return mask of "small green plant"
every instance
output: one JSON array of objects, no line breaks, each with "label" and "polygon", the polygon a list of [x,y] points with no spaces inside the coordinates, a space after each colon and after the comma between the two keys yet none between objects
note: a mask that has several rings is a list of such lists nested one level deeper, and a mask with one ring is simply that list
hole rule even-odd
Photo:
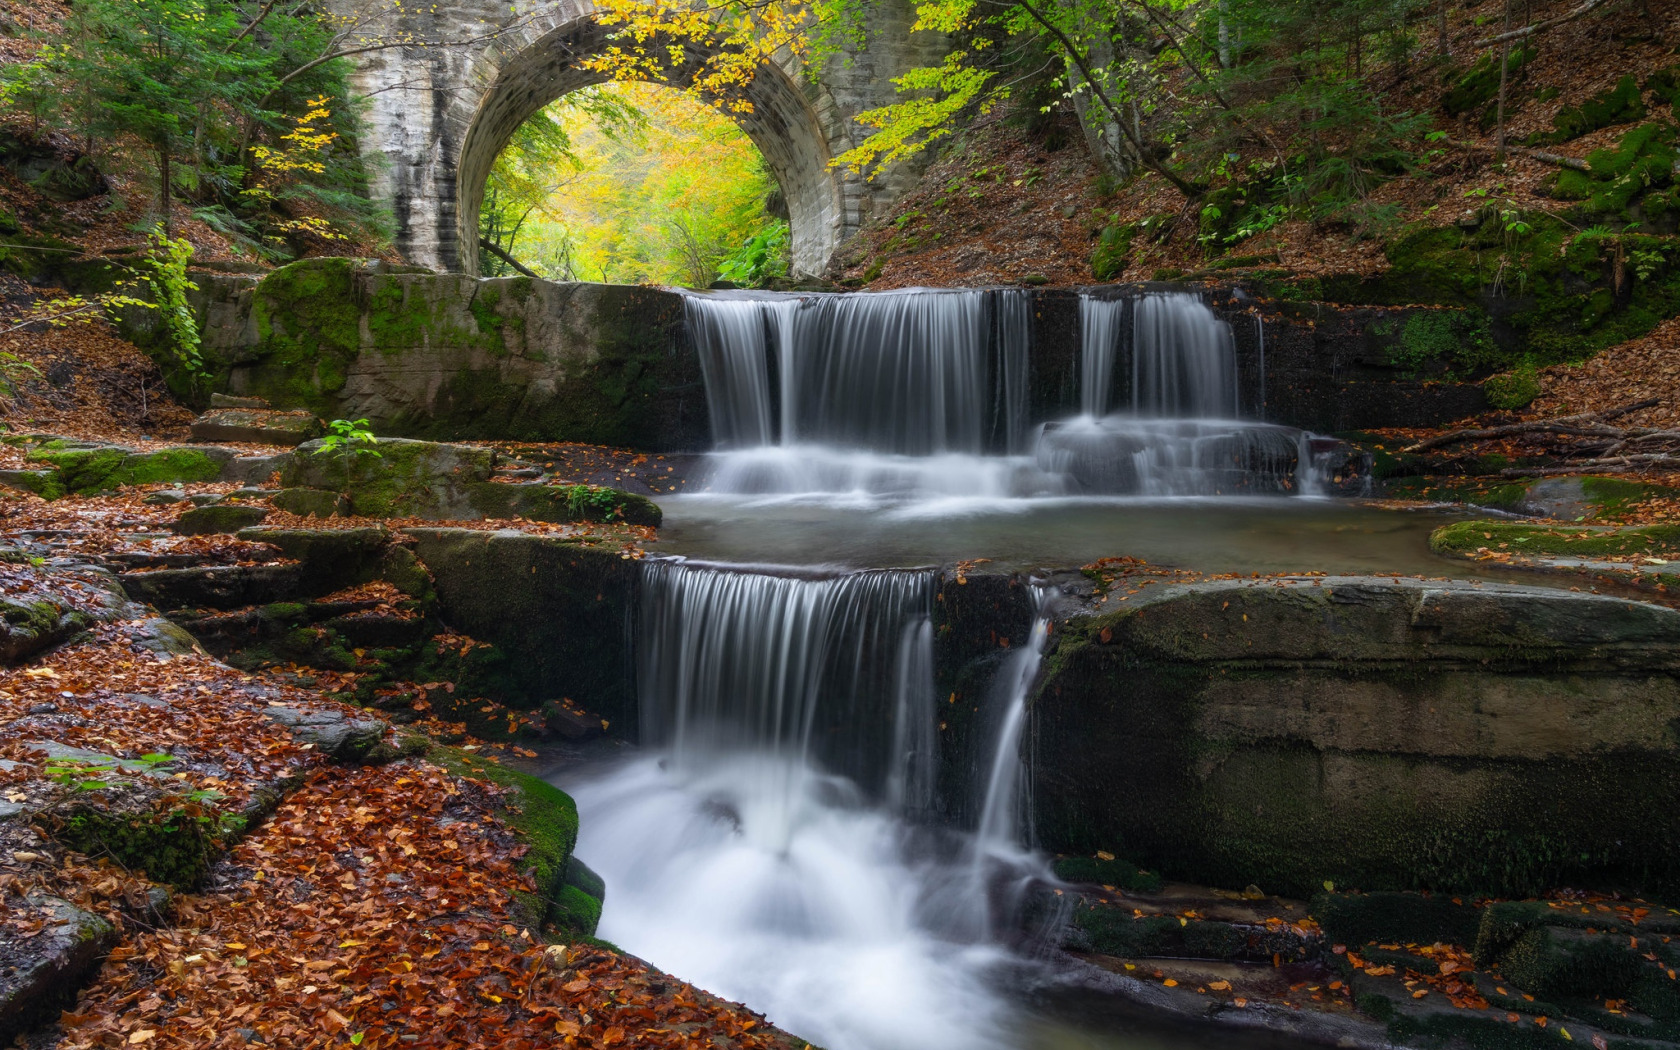
[{"label": "small green plant", "polygon": [[786,277],[789,271],[790,228],[788,223],[779,221],[769,225],[747,240],[743,245],[721,261],[718,268],[720,277],[733,283],[749,287],[761,287],[780,277]]},{"label": "small green plant", "polygon": [[320,446],[313,451],[315,455],[325,454],[380,457],[381,453],[376,449],[378,439],[369,428],[369,420],[364,418],[356,420],[336,419],[327,424],[328,433],[321,439]]},{"label": "small green plant", "polygon": [[188,277],[188,267],[194,250],[185,238],[170,239],[159,226],[146,235],[151,248],[140,279],[150,286],[152,303],[157,310],[165,336],[164,345],[173,362],[196,380],[207,378],[207,371],[200,353],[200,333],[186,293],[198,290],[198,286]]},{"label": "small green plant", "polygon": [[50,761],[42,768],[49,780],[73,792],[84,792],[104,789],[110,786],[104,776],[117,770],[113,762],[75,759],[58,759]]}]

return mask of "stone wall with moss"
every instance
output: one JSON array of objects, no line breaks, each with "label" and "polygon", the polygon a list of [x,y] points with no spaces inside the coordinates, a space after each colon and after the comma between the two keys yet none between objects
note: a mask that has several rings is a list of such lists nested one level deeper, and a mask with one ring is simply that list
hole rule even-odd
[{"label": "stone wall with moss", "polygon": [[484,281],[374,262],[326,258],[296,262],[260,278],[203,274],[197,302],[216,390],[266,398],[278,406],[306,408],[325,418],[368,419],[382,435],[440,439],[568,440],[659,450],[709,447],[709,425],[697,361],[686,341],[681,297],[652,288],[545,282],[521,277]]},{"label": "stone wall with moss", "polygon": [[1523,896],[1566,885],[1673,894],[1680,882],[1680,612],[1621,599],[1530,588],[1328,577],[1320,580],[1215,582],[1145,587],[1115,611],[1084,609],[1063,621],[1033,707],[1030,755],[1038,835],[1047,848],[1086,855],[1104,849],[1175,878],[1307,895],[1325,882],[1365,890],[1413,889]]}]

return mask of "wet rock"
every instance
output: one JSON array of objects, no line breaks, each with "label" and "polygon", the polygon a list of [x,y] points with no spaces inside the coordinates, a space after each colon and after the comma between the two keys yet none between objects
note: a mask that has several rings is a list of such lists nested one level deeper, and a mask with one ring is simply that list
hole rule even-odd
[{"label": "wet rock", "polygon": [[91,621],[49,597],[25,595],[20,597],[0,596],[0,663],[14,663],[32,654],[62,642],[86,627]]},{"label": "wet rock", "polygon": [[174,530],[179,536],[223,533],[231,534],[260,523],[271,513],[267,508],[222,502],[197,508],[182,513],[174,524]]},{"label": "wet rock", "polygon": [[187,608],[231,609],[286,600],[300,594],[304,585],[304,571],[296,564],[247,566],[212,566],[123,573],[120,577],[124,589],[134,598],[164,610]]},{"label": "wet rock", "polygon": [[268,717],[288,728],[297,739],[314,746],[337,761],[348,763],[360,762],[377,748],[391,727],[385,722],[371,717],[354,715],[334,709],[306,709],[283,706],[269,706],[265,712]]},{"label": "wet rock", "polygon": [[192,440],[207,442],[229,442],[278,445],[294,447],[320,435],[323,429],[320,420],[307,410],[284,411],[265,409],[233,408],[213,408],[193,422],[190,428]]},{"label": "wet rock", "polygon": [[0,1043],[9,1043],[15,1035],[55,1019],[59,1011],[73,1003],[76,991],[92,977],[103,959],[117,943],[118,935],[110,923],[59,898],[32,893],[11,907],[45,923],[39,935],[15,941],[0,933]]},{"label": "wet rock", "polygon": [[528,520],[548,522],[625,522],[631,524],[658,526],[662,520],[662,511],[653,501],[643,496],[611,488],[580,484],[568,485],[486,482],[471,486],[468,497],[477,516],[498,519],[524,518]]},{"label": "wet rock", "polygon": [[1132,859],[1173,876],[1220,885],[1258,884],[1303,897],[1326,880],[1373,890],[1413,889],[1523,896],[1559,885],[1613,883],[1660,894],[1680,890],[1680,681],[1680,611],[1612,597],[1537,588],[1399,579],[1333,578],[1127,582],[1126,604],[1086,602],[1062,621],[1034,702],[1036,828],[1049,847],[1083,853],[1124,843]]}]

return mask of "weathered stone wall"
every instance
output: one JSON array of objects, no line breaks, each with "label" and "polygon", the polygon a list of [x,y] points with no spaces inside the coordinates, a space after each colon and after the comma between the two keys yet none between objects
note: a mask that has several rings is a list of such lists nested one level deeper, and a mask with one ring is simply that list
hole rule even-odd
[{"label": "weathered stone wall", "polygon": [[1063,621],[1033,708],[1031,762],[1039,833],[1049,848],[1079,853],[1106,849],[1175,877],[1296,894],[1309,894],[1328,879],[1340,887],[1524,894],[1568,884],[1674,892],[1680,880],[1680,611],[1602,596],[1520,587],[1397,580],[1328,578],[1319,580],[1212,582],[1144,587],[1123,605],[1083,606]]},{"label": "weathered stone wall", "polygon": [[[398,248],[409,262],[474,275],[478,270],[477,219],[490,166],[519,124],[562,95],[607,79],[584,63],[610,44],[590,0],[552,0],[510,6],[488,0],[452,0],[448,4],[381,7],[364,0],[336,0],[334,12],[361,25],[367,38],[440,42],[449,46],[380,49],[357,56],[356,84],[369,103],[362,143],[375,196],[392,206]],[[938,63],[938,34],[910,31],[915,16],[908,0],[885,0],[862,6],[867,46],[832,56],[815,74],[790,54],[761,70],[743,93],[751,108],[735,116],[760,149],[786,195],[791,221],[794,270],[808,275],[822,271],[833,251],[869,217],[894,201],[913,183],[919,164],[902,164],[867,182],[828,165],[868,133],[855,117],[898,98],[890,80],[917,66]],[[669,81],[680,87],[692,77],[694,66],[672,70]]]},{"label": "weathered stone wall", "polygon": [[709,448],[710,438],[698,363],[686,339],[679,295],[631,286],[561,284],[517,278],[480,281],[466,276],[419,273],[336,258],[295,263],[263,279],[201,274],[199,311],[204,320],[204,349],[225,392],[265,397],[278,406],[307,408],[326,418],[369,419],[381,435],[460,439],[563,439],[645,449]]},{"label": "weathered stone wall", "polygon": [[[657,451],[710,449],[709,418],[699,364],[685,331],[682,295],[661,289],[506,278],[487,281],[348,259],[313,259],[287,266],[264,278],[204,272],[197,304],[218,391],[265,397],[279,408],[307,408],[325,418],[369,419],[380,434],[438,439],[570,440]],[[1233,288],[1212,288],[1205,294],[1234,327],[1245,416],[1324,432],[1446,423],[1481,408],[1482,392],[1474,384],[1418,382],[1389,362],[1389,347],[1406,309],[1268,304],[1262,317],[1254,301]],[[1033,292],[1029,415],[1035,423],[1065,418],[1079,411],[1080,340],[1078,294],[1072,289]],[[1117,297],[1155,286],[1136,285],[1100,289]],[[1116,372],[1130,374],[1124,349]]]}]

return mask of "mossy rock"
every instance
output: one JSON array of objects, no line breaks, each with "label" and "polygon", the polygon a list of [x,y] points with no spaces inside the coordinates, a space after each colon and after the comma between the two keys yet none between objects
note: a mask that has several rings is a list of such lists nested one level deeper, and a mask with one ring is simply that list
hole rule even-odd
[{"label": "mossy rock", "polygon": [[151,879],[184,890],[198,886],[222,846],[211,824],[177,807],[158,812],[147,810],[131,812],[90,803],[53,817],[47,829],[54,839],[93,858],[108,858],[131,870],[143,872]]},{"label": "mossy rock", "polygon": [[203,450],[180,448],[141,453],[119,447],[59,448],[44,446],[26,454],[27,461],[48,464],[58,472],[60,485],[65,493],[88,495],[132,485],[215,481],[220,477],[226,456],[216,456]]},{"label": "mossy rock", "polygon": [[1550,999],[1571,998],[1624,998],[1647,965],[1625,936],[1552,926],[1541,926],[1528,930],[1500,955],[1499,963],[1501,975],[1534,996]]},{"label": "mossy rock", "polygon": [[405,439],[381,439],[374,448],[366,450],[330,449],[318,442],[306,442],[282,470],[282,483],[287,487],[301,487],[340,492],[349,497],[352,514],[369,517],[417,517],[432,520],[458,520],[482,517],[472,503],[472,486],[489,481],[496,455],[489,449]]},{"label": "mossy rock", "polygon": [[334,406],[329,396],[342,390],[361,343],[361,308],[356,299],[353,277],[356,261],[346,257],[299,260],[267,274],[253,291],[252,316],[258,339],[257,352],[276,366],[267,373],[286,377],[283,390],[264,392],[282,396],[288,404],[301,405],[326,416]]},{"label": "mossy rock", "polygon": [[1111,281],[1122,274],[1130,258],[1132,242],[1137,230],[1137,224],[1133,223],[1110,224],[1102,230],[1091,259],[1093,275],[1097,281]]},{"label": "mossy rock", "polygon": [[339,493],[327,490],[304,487],[285,488],[269,497],[269,501],[276,509],[301,516],[326,518],[343,515],[348,509],[348,501]]},{"label": "mossy rock", "polygon": [[579,919],[574,908],[589,909],[576,898],[593,899],[576,887],[568,887],[567,874],[578,832],[577,808],[570,796],[537,777],[477,758],[459,749],[436,747],[426,757],[455,775],[474,777],[511,789],[497,813],[528,847],[520,863],[521,870],[529,874],[537,887],[536,893],[517,893],[514,908],[516,920],[536,930],[550,922],[564,926]]},{"label": "mossy rock", "polygon": [[1164,882],[1158,873],[1143,870],[1137,865],[1121,859],[1106,860],[1096,857],[1057,857],[1053,864],[1054,874],[1063,881],[1114,887],[1121,890],[1146,893],[1159,892]]},{"label": "mossy rock", "polygon": [[[1491,54],[1484,54],[1456,80],[1442,98],[1442,108],[1450,116],[1459,116],[1481,108],[1494,100],[1498,91],[1501,73],[1497,59]],[[1519,47],[1509,55],[1505,65],[1509,81],[1521,81],[1526,66],[1538,53],[1533,47]]]},{"label": "mossy rock", "polygon": [[262,522],[271,512],[265,508],[233,503],[217,503],[184,511],[177,519],[173,527],[176,533],[183,536],[209,534],[236,533],[242,529],[255,526]]},{"label": "mossy rock", "polygon": [[1435,530],[1430,539],[1431,550],[1441,554],[1473,556],[1484,550],[1515,554],[1586,558],[1634,555],[1680,556],[1680,525],[1662,525],[1618,527],[1585,526],[1553,526],[1486,520],[1453,523]]},{"label": "mossy rock", "polygon": [[662,520],[662,511],[653,501],[643,496],[603,486],[582,484],[562,485],[516,484],[485,482],[470,486],[468,497],[474,509],[484,517],[497,519],[518,517],[542,522],[620,522],[658,527]]},{"label": "mossy rock", "polygon": [[1465,945],[1473,944],[1481,917],[1474,906],[1442,896],[1399,892],[1381,892],[1362,894],[1326,892],[1312,900],[1311,912],[1330,940],[1347,945],[1362,945],[1374,942],[1424,944],[1443,943]]},{"label": "mossy rock", "polygon": [[1554,118],[1552,132],[1530,137],[1531,142],[1553,144],[1566,142],[1606,127],[1643,120],[1647,113],[1638,83],[1632,74],[1626,74],[1612,88],[1590,98],[1579,106],[1564,107]]}]

